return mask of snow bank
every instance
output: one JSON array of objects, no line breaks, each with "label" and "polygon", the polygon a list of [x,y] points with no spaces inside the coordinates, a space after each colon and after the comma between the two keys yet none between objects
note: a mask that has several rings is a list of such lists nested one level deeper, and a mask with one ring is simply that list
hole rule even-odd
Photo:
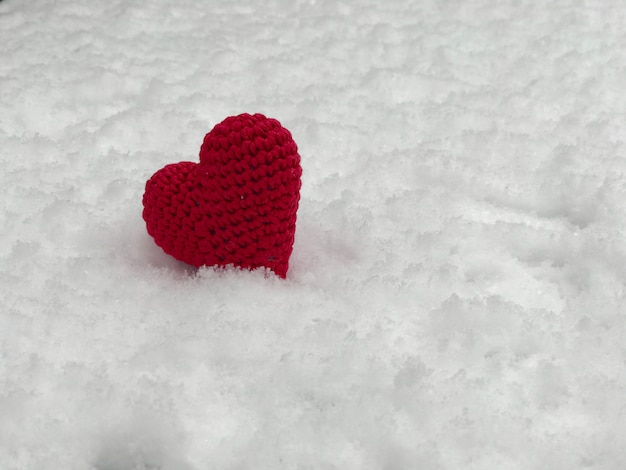
[{"label": "snow bank", "polygon": [[[219,2],[8,0],[0,2],[0,183],[0,422],[0,468],[10,470],[51,468],[104,470],[295,469],[618,469],[626,459],[624,282],[626,278],[624,80],[626,14],[618,4],[561,0],[542,5],[530,1],[396,2],[269,1]],[[141,197],[146,179],[163,164],[196,158],[204,134],[225,116],[258,111],[281,120],[299,144],[304,172],[296,241],[286,282],[260,272],[193,270],[164,255],[146,234],[141,215]]]}]

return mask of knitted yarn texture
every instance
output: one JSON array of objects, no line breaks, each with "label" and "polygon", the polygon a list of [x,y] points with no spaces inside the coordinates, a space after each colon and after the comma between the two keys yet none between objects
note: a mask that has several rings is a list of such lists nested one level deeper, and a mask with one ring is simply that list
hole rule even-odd
[{"label": "knitted yarn texture", "polygon": [[221,266],[232,265],[242,268],[253,269],[261,267],[269,268],[282,278],[286,276],[293,247],[302,171],[297,147],[289,131],[276,120],[260,114],[242,114],[227,118],[212,129],[205,137],[200,150],[200,162],[183,162],[167,165],[158,171],[147,181],[143,201],[143,216],[149,233],[163,250],[177,259],[194,266]]}]

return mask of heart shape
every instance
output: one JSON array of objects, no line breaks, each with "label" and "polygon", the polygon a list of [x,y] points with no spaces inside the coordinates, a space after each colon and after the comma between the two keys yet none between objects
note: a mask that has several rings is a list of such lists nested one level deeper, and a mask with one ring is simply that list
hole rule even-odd
[{"label": "heart shape", "polygon": [[205,137],[201,147],[199,163],[185,161],[168,165],[158,171],[147,181],[143,201],[143,216],[149,233],[163,250],[177,259],[193,266],[234,266],[251,269],[262,267],[269,268],[282,278],[286,277],[289,260],[293,247],[302,171],[297,147],[289,131],[276,120],[261,114],[230,116],[214,127]]}]

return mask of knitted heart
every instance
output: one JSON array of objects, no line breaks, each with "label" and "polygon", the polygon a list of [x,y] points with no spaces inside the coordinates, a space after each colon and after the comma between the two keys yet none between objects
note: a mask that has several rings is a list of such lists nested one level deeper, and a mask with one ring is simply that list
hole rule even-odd
[{"label": "knitted heart", "polygon": [[284,279],[288,268],[288,263],[293,247],[301,177],[300,157],[290,132],[277,121],[258,114],[243,114],[226,118],[206,135],[200,150],[200,163],[182,162],[168,165],[158,171],[147,181],[143,201],[143,216],[149,233],[163,250],[177,259],[194,266],[234,266],[251,269],[265,266]]}]

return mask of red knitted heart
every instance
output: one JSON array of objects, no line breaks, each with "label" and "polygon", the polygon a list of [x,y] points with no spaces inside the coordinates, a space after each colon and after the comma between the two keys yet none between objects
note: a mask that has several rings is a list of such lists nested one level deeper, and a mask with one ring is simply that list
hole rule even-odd
[{"label": "red knitted heart", "polygon": [[284,279],[288,268],[288,263],[293,247],[301,177],[300,157],[290,132],[277,121],[258,114],[244,114],[226,118],[206,135],[200,150],[200,163],[182,162],[168,165],[158,171],[147,181],[143,201],[143,217],[146,222],[148,232],[165,252],[182,261],[195,266],[225,266],[230,264],[243,268],[267,267]]}]

